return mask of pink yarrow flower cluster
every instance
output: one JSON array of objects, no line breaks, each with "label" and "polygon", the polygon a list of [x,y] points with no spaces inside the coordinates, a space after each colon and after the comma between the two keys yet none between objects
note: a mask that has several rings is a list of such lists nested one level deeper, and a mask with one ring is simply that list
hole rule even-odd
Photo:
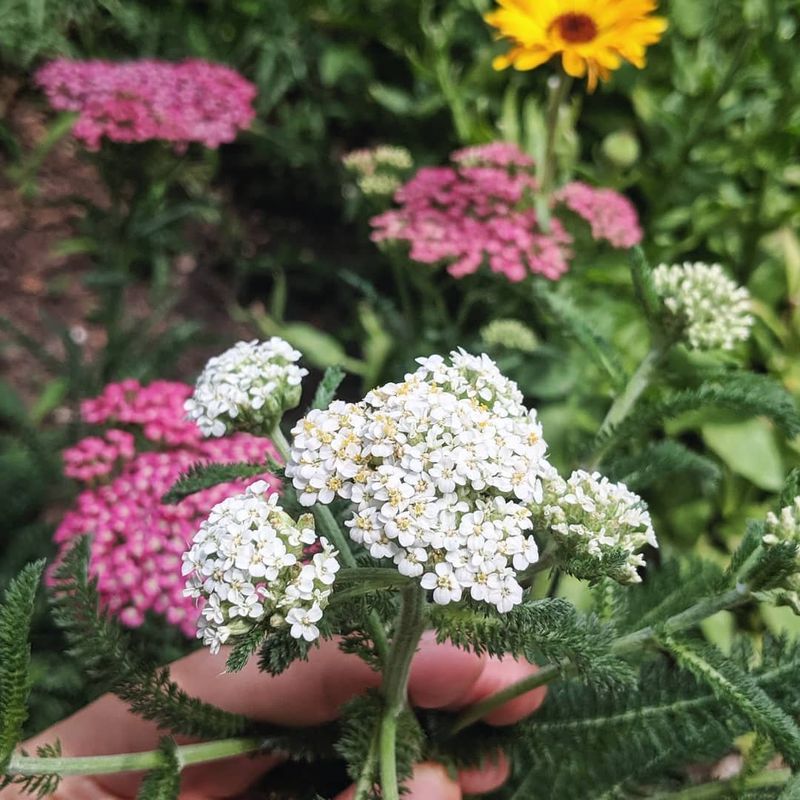
[{"label": "pink yarrow flower cluster", "polygon": [[204,439],[196,425],[184,419],[183,402],[192,394],[192,386],[162,380],[143,387],[135,380],[108,385],[101,395],[82,404],[82,415],[87,422],[130,426],[139,434],[138,439],[128,430],[113,427],[101,436],[87,437],[64,453],[65,473],[87,484],[54,534],[62,556],[78,536],[91,536],[90,573],[97,577],[102,606],[128,627],[140,627],[148,611],[162,615],[188,637],[194,637],[199,611],[193,599],[183,596],[182,556],[214,505],[239,492],[258,480],[266,480],[270,492],[278,490],[278,479],[268,473],[216,486],[192,495],[175,505],[165,505],[160,500],[181,474],[198,462],[261,462],[277,454],[269,440],[241,433],[222,439]]},{"label": "pink yarrow flower cluster", "polygon": [[233,141],[240,130],[248,127],[255,115],[252,102],[256,94],[255,86],[229,67],[196,59],[176,63],[154,60],[141,60],[128,62],[88,61],[58,59],[43,66],[36,75],[36,81],[44,90],[53,109],[79,113],[72,133],[91,149],[97,149],[103,137],[125,143],[164,140],[182,147],[191,142],[199,142],[210,148]]},{"label": "pink yarrow flower cluster", "polygon": [[589,223],[593,237],[598,240],[608,240],[614,247],[628,249],[641,242],[643,235],[635,208],[626,197],[611,189],[598,189],[581,182],[572,182],[561,188],[555,195],[556,202],[562,203]]},{"label": "pink yarrow flower cluster", "polygon": [[[497,142],[487,145],[462,149],[451,155],[452,166],[423,168],[394,194],[399,207],[372,218],[372,241],[407,241],[410,245],[410,259],[427,264],[446,263],[449,274],[458,278],[476,272],[483,264],[515,283],[534,273],[555,281],[569,269],[573,239],[557,217],[552,217],[547,233],[542,229],[533,206],[533,196],[538,187],[533,171],[534,161],[512,144]],[[612,190],[596,190],[583,184],[569,184],[553,197],[553,205],[564,202],[589,221],[595,238],[608,240],[617,247],[629,247],[634,233],[641,238],[635,211],[629,201]],[[576,194],[565,191],[572,186],[585,187],[594,199],[594,203],[587,203],[585,190],[581,195],[582,202],[574,202]]]}]

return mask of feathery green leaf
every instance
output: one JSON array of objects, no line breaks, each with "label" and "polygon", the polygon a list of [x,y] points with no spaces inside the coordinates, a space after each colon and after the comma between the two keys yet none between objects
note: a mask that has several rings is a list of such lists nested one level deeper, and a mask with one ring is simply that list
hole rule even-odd
[{"label": "feathery green leaf", "polygon": [[166,504],[176,504],[190,495],[217,485],[238,479],[251,477],[269,472],[271,468],[268,463],[205,463],[199,462],[191,467],[187,472],[183,473],[163,497],[162,502]]},{"label": "feathery green leaf", "polygon": [[164,762],[158,767],[150,771],[143,780],[137,793],[137,800],[177,800],[180,792],[181,774],[181,767],[177,756],[175,741],[170,737],[163,737],[160,742],[159,748]]},{"label": "feathery green leaf", "polygon": [[4,770],[22,737],[23,727],[27,718],[27,703],[32,681],[30,673],[30,650],[29,637],[36,593],[45,564],[43,560],[25,566],[10,584],[5,594],[4,602],[0,608],[0,775]]},{"label": "feathery green leaf", "polygon": [[335,397],[336,393],[346,374],[342,368],[338,365],[327,368],[320,382],[317,387],[312,403],[312,409],[327,409]]}]

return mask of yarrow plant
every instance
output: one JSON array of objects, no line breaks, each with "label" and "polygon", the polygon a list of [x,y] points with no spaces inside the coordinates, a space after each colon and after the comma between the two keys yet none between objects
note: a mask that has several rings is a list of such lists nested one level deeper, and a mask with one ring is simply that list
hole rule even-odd
[{"label": "yarrow plant", "polygon": [[566,481],[556,475],[545,483],[545,498],[539,516],[561,551],[561,560],[572,565],[572,570],[581,577],[608,576],[622,583],[637,583],[642,581],[637,569],[646,565],[640,550],[647,546],[658,547],[650,516],[642,498],[629,490],[624,484],[611,482],[600,474],[577,469]]},{"label": "yarrow plant", "polygon": [[315,535],[313,517],[305,515],[295,522],[279,505],[277,495],[264,496],[271,488],[265,481],[257,481],[241,494],[229,498],[216,505],[193,538],[192,547],[183,555],[183,572],[188,575],[186,596],[204,600],[197,635],[215,654],[223,643],[249,632],[261,622],[272,628],[288,625],[292,636],[311,642],[319,636],[318,622],[327,603],[339,566],[335,551],[324,537]]},{"label": "yarrow plant", "polygon": [[750,295],[744,287],[739,286],[728,276],[719,264],[712,264],[684,262],[680,264],[658,266],[653,272],[653,281],[657,291],[689,346],[695,350],[733,349],[738,342],[746,341],[749,337],[754,320],[750,313],[751,309]]},{"label": "yarrow plant", "polygon": [[[300,396],[300,368],[287,344],[276,339],[235,348],[208,366],[186,407],[209,424],[167,419],[185,404],[192,389],[163,383],[160,393],[127,381],[84,405],[84,415],[117,431],[79,445],[68,469],[90,481],[85,510],[64,539],[86,532],[95,539],[63,554],[54,576],[56,608],[74,652],[111,679],[119,694],[150,720],[179,732],[199,732],[210,741],[149,753],[54,758],[11,753],[3,769],[12,784],[53,788],[56,775],[154,767],[145,785],[178,787],[181,765],[275,749],[285,757],[340,756],[347,762],[355,800],[398,800],[415,761],[440,760],[456,771],[478,766],[499,748],[509,750],[517,765],[513,791],[522,797],[532,785],[545,798],[563,797],[564,763],[570,761],[568,796],[595,797],[623,784],[644,795],[658,786],[669,798],[682,765],[726,754],[740,735],[757,730],[791,763],[800,765],[800,730],[790,715],[800,709],[800,690],[786,678],[800,669],[800,650],[787,642],[766,642],[760,661],[741,643],[742,657],[729,656],[684,634],[719,612],[758,602],[790,605],[797,594],[800,499],[749,527],[726,570],[702,559],[644,563],[658,543],[647,505],[621,475],[639,483],[653,464],[698,463],[678,447],[649,443],[640,454],[615,453],[648,380],[640,368],[618,392],[586,462],[600,465],[561,477],[552,465],[541,424],[519,389],[488,356],[459,351],[425,357],[400,381],[381,385],[355,403],[334,398],[339,372],[328,371],[315,391],[313,405],[283,438],[281,415]],[[106,618],[92,616],[99,597],[105,610],[125,602],[123,624],[138,624],[146,609],[161,609],[181,627],[195,621],[203,643],[237,671],[258,651],[261,670],[280,674],[326,638],[381,673],[381,688],[346,705],[340,726],[314,733],[275,726],[233,739],[245,722],[182,692],[166,672],[140,665]],[[468,651],[537,662],[541,667],[459,713],[411,709],[407,689],[412,659],[425,630]],[[36,573],[30,570],[14,585],[10,603],[28,611],[19,615],[0,608],[0,686],[27,678],[6,666],[24,662]],[[753,375],[727,395],[717,383],[703,391],[731,408],[758,408],[796,434],[800,417],[763,389],[761,407],[753,402]],[[498,730],[480,723],[499,708],[549,683],[550,698],[534,720]],[[176,452],[212,462],[184,472],[169,494],[183,499],[169,517],[154,509]],[[563,571],[595,584],[593,609],[584,615],[556,591]],[[287,479],[277,495],[270,481],[243,482],[257,476],[270,445],[255,434],[269,427]],[[764,775],[761,746],[741,775],[742,786],[784,786],[790,775]],[[637,277],[655,338],[665,310],[651,303],[647,268],[639,263]],[[148,491],[153,502],[146,517],[125,506]],[[15,692],[3,692],[0,712],[20,714]],[[782,495],[797,497],[800,473],[792,473]],[[216,439],[215,419],[242,432]],[[218,396],[236,412],[208,413]],[[700,797],[725,797],[710,784]]]},{"label": "yarrow plant", "polygon": [[[427,264],[446,263],[449,274],[459,278],[475,272],[484,264],[515,283],[534,273],[555,281],[569,269],[573,239],[557,216],[551,218],[545,231],[534,205],[534,196],[539,189],[533,161],[512,144],[498,142],[486,146],[466,148],[451,154],[452,167],[424,167],[394,194],[398,207],[372,218],[373,240],[377,242],[405,241],[410,244],[409,258]],[[553,195],[551,202],[557,212],[559,203],[564,205],[590,223],[593,237],[617,247],[631,247],[642,239],[635,210],[627,199],[611,190],[596,190],[581,182],[567,185]]]},{"label": "yarrow plant", "polygon": [[43,66],[36,75],[36,82],[45,92],[52,107],[57,110],[78,113],[72,133],[90,149],[98,149],[103,138],[113,141],[127,143],[161,140],[182,147],[197,141],[210,149],[234,140],[239,131],[248,128],[255,114],[252,104],[256,91],[254,86],[231,68],[197,59],[176,63],[154,60],[119,62],[58,59]]},{"label": "yarrow plant", "polygon": [[460,600],[463,592],[506,612],[522,601],[522,589],[515,577],[539,559],[528,505],[541,500],[541,476],[550,468],[545,458],[546,446],[535,413],[525,409],[518,388],[501,374],[488,357],[476,357],[459,350],[451,354],[449,362],[439,356],[419,359],[420,367],[398,384],[388,384],[369,393],[360,404],[334,402],[326,411],[313,411],[294,427],[292,453],[286,468],[302,504],[329,503],[337,496],[353,502],[355,513],[346,523],[352,540],[365,547],[373,558],[391,560],[402,575],[417,578],[425,589],[433,590],[433,601],[442,604]]},{"label": "yarrow plant", "polygon": [[185,402],[185,409],[190,418],[194,420],[205,435],[218,437],[235,430],[258,430],[268,433],[280,419],[285,411],[295,407],[300,401],[300,383],[308,371],[295,365],[301,354],[282,339],[274,337],[265,342],[239,342],[222,354],[210,360],[197,382],[193,395]]},{"label": "yarrow plant", "polygon": [[[170,506],[161,499],[181,475],[197,463],[263,463],[277,454],[268,440],[241,433],[218,441],[206,441],[197,426],[184,418],[183,405],[192,390],[187,384],[160,381],[143,386],[136,380],[129,380],[108,385],[99,397],[82,402],[82,418],[93,425],[114,425],[100,436],[88,436],[64,452],[64,473],[87,485],[63,518],[53,537],[60,550],[57,562],[68,552],[78,537],[91,536],[89,570],[96,579],[102,607],[130,628],[142,626],[149,611],[162,616],[188,636],[194,636],[199,612],[194,601],[184,597],[181,558],[198,527],[214,505],[246,486],[242,478],[210,487]],[[264,466],[264,487],[274,491],[278,483]]]}]

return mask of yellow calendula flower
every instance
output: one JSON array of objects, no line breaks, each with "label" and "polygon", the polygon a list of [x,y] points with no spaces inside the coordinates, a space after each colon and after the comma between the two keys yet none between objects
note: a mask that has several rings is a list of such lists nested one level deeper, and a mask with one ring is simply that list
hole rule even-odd
[{"label": "yellow calendula flower", "polygon": [[531,70],[541,65],[560,53],[565,72],[576,78],[587,77],[589,92],[594,91],[599,79],[608,80],[612,71],[620,67],[624,59],[638,68],[644,68],[646,47],[657,42],[667,27],[666,19],[651,15],[657,4],[656,0],[498,0],[501,7],[485,15],[486,21],[515,44],[507,54],[495,58],[494,67],[501,70],[510,66],[520,70]]}]

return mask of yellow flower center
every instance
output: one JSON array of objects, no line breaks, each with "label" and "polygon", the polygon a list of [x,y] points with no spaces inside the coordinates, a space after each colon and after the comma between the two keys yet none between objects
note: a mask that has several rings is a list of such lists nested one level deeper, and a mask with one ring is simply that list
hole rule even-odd
[{"label": "yellow flower center", "polygon": [[566,42],[578,44],[592,41],[597,36],[598,28],[594,20],[589,15],[581,13],[567,13],[559,16],[553,21],[552,26],[557,28],[559,34]]}]

